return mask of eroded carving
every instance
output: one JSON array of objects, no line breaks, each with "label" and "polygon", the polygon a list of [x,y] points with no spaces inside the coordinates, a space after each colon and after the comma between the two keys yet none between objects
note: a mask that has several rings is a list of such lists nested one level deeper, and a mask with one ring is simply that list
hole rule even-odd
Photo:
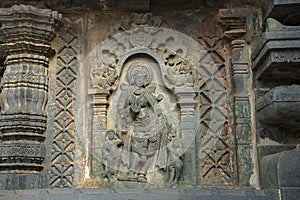
[{"label": "eroded carving", "polygon": [[196,76],[196,70],[192,64],[182,57],[176,54],[177,53],[173,53],[166,51],[165,51],[163,55],[163,57],[165,61],[165,66],[167,67],[166,71],[167,71],[165,75],[164,76],[167,82],[171,85],[177,87],[194,87],[195,80]]},{"label": "eroded carving", "polygon": [[183,161],[182,163],[181,157],[183,154],[184,153],[182,149],[182,142],[180,138],[175,136],[174,138],[171,138],[170,142],[167,146],[168,158],[168,182],[171,183],[172,186],[176,186],[182,173]]},{"label": "eroded carving", "polygon": [[116,74],[115,64],[112,64],[108,66],[104,64],[94,63],[93,62],[90,66],[90,74],[92,86],[93,88],[106,89],[113,86],[118,77],[117,72]]},{"label": "eroded carving", "polygon": [[121,23],[120,28],[125,31],[126,30],[130,30],[135,28],[148,27],[159,27],[162,25],[163,21],[161,17],[159,16],[155,16],[151,13],[133,13],[129,16],[124,16]]},{"label": "eroded carving", "polygon": [[133,31],[130,36],[130,42],[132,46],[137,47],[141,46],[142,47],[148,47],[152,42],[152,34],[153,30],[149,29],[139,28],[134,30]]},{"label": "eroded carving", "polygon": [[[182,146],[182,141],[180,135],[177,131],[177,128],[169,123],[168,119],[162,111],[162,107],[163,95],[158,90],[157,84],[154,80],[152,68],[146,63],[135,61],[124,72],[124,76],[119,85],[120,94],[115,101],[116,112],[117,116],[114,116],[115,122],[114,128],[110,130],[111,125],[107,125],[106,137],[101,149],[101,161],[103,164],[103,169],[102,178],[106,181],[130,181],[148,183],[149,173],[158,173],[161,169],[165,175],[165,183],[169,182],[172,186],[176,186],[182,173],[182,164],[181,157],[183,153]],[[152,183],[156,181],[150,180]]]}]

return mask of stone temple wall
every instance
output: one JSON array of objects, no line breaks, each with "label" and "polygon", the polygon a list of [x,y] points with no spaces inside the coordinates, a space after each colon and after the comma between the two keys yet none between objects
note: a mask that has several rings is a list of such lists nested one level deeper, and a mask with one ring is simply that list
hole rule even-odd
[{"label": "stone temple wall", "polygon": [[[1,79],[0,102],[0,187],[7,198],[15,198],[23,192],[9,194],[9,190],[33,189],[37,198],[45,192],[50,200],[57,195],[80,195],[86,199],[92,190],[78,188],[97,188],[95,195],[102,193],[108,188],[107,198],[112,198],[108,194],[116,193],[124,198],[143,197],[145,188],[154,194],[153,198],[162,198],[163,190],[171,198],[183,197],[192,198],[218,198],[221,193],[237,199],[239,191],[248,199],[280,199],[298,198],[300,185],[299,158],[299,73],[300,1],[269,0],[265,1],[186,0],[182,1],[162,0],[139,0],[133,1],[111,0],[91,0],[83,1],[73,0],[55,1],[38,0],[26,1],[6,0],[0,3],[0,75]],[[69,192],[54,190],[57,188],[77,188]],[[129,191],[133,191],[133,197],[124,195]]]}]

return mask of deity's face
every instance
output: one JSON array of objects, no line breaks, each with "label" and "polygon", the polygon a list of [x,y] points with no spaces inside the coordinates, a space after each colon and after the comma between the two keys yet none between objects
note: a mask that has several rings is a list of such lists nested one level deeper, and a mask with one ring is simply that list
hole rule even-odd
[{"label": "deity's face", "polygon": [[142,72],[137,72],[134,77],[134,84],[139,87],[141,87],[145,85],[146,77],[146,75]]},{"label": "deity's face", "polygon": [[108,131],[106,134],[108,139],[111,140],[113,140],[115,135],[114,131]]}]

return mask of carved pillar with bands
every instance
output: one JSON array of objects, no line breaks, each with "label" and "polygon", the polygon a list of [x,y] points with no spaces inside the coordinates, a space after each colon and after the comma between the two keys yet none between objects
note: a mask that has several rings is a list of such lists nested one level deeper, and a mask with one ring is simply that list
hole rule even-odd
[{"label": "carved pillar with bands", "polygon": [[[254,166],[252,158],[253,156],[253,134],[251,118],[251,108],[250,103],[252,98],[249,84],[250,74],[250,46],[246,44],[250,39],[250,31],[253,24],[250,11],[246,9],[221,9],[219,12],[219,16],[224,25],[225,30],[224,32],[224,36],[228,41],[230,48],[230,60],[227,62],[231,65],[230,69],[233,82],[233,93],[232,98],[233,102],[234,118],[236,141],[238,172],[238,179],[237,181],[239,185],[249,185],[250,178],[254,172]],[[235,148],[233,145],[231,148]]]},{"label": "carved pillar with bands", "polygon": [[62,18],[57,12],[47,9],[40,9],[26,5],[14,5],[12,8],[0,8],[0,21],[1,25],[0,32],[2,36],[3,42],[0,47],[3,52],[5,59],[4,65],[6,69],[3,76],[3,89],[0,98],[0,105],[1,109],[0,122],[1,144],[0,151],[0,171],[5,171],[24,174],[31,173],[39,173],[43,168],[42,163],[44,159],[44,147],[43,143],[45,138],[44,132],[46,127],[47,118],[45,110],[48,97],[48,76],[49,58],[54,52],[50,45],[55,36],[55,32]]}]

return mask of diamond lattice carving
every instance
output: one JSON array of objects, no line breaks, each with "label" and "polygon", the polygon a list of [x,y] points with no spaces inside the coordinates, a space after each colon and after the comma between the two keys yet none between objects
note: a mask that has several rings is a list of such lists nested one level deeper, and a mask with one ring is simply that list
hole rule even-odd
[{"label": "diamond lattice carving", "polygon": [[198,139],[200,162],[199,164],[201,181],[204,184],[233,184],[234,180],[234,164],[235,160],[234,143],[234,138],[229,125],[231,123],[228,110],[229,109],[227,96],[228,90],[228,83],[226,80],[226,71],[224,61],[225,61],[222,40],[216,37],[201,37],[199,41],[201,44],[207,51],[200,62],[199,72],[202,78],[200,85],[199,101],[200,105],[199,109],[200,119],[200,123]]},{"label": "diamond lattice carving", "polygon": [[76,88],[76,78],[79,66],[78,58],[79,50],[79,39],[76,33],[70,29],[67,29],[62,32],[56,41],[58,54],[56,68],[56,106],[55,121],[53,135],[52,164],[50,185],[53,187],[72,187],[74,182],[74,158],[75,140],[75,136],[74,113],[76,109],[74,105],[75,99],[75,95],[74,91]]}]

